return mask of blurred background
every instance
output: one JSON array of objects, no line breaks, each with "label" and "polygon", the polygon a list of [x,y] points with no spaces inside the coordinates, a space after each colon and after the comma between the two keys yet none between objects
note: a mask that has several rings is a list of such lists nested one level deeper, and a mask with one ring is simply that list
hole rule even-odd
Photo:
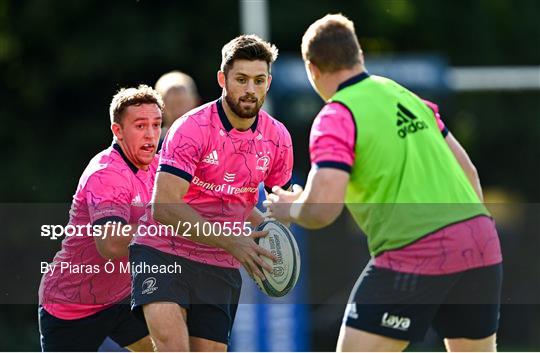
[{"label": "blurred background", "polygon": [[[273,68],[274,79],[266,107],[290,129],[295,149],[295,181],[302,185],[309,169],[308,136],[312,120],[324,103],[311,91],[299,56],[300,40],[307,26],[327,13],[341,12],[353,20],[371,73],[390,77],[422,96],[439,104],[443,120],[466,149],[479,171],[487,201],[498,224],[505,260],[505,271],[499,340],[499,350],[540,350],[540,261],[537,255],[540,250],[540,166],[540,3],[536,0],[404,0],[340,1],[302,0],[241,1],[235,0],[171,1],[162,0],[110,1],[0,0],[0,138],[4,143],[7,162],[0,175],[0,218],[3,242],[0,248],[0,350],[39,350],[36,303],[40,276],[39,261],[50,261],[60,243],[39,239],[39,229],[23,225],[56,209],[60,224],[67,222],[67,210],[79,177],[91,157],[111,144],[108,110],[111,97],[119,88],[143,83],[153,85],[163,73],[179,69],[194,77],[202,103],[217,98],[221,93],[216,81],[222,45],[242,32],[257,33],[277,45],[281,54]],[[233,350],[289,351],[300,350],[333,351],[347,296],[369,257],[364,238],[345,212],[334,226],[313,233],[294,229],[301,246],[303,265],[302,280],[286,303],[277,304],[260,296],[248,282],[243,294],[255,296],[240,308],[233,335]],[[409,350],[439,350],[445,347],[432,331],[422,343],[411,346]]]}]

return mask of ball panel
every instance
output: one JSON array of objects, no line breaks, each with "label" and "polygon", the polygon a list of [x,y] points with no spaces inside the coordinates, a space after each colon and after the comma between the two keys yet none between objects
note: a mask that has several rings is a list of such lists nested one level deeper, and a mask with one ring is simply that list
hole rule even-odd
[{"label": "ball panel", "polygon": [[300,258],[298,246],[290,230],[280,223],[276,221],[264,221],[256,230],[268,230],[269,234],[265,237],[256,240],[259,245],[275,254],[279,259],[275,262],[265,258],[263,259],[273,267],[271,274],[259,266],[259,268],[264,274],[266,278],[265,282],[255,277],[255,281],[262,292],[270,296],[279,297],[286,295],[295,285],[299,277],[300,269]]}]

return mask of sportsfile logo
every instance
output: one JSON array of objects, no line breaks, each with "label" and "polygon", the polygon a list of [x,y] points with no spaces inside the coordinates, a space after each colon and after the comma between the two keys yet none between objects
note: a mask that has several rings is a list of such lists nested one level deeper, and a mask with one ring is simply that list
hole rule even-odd
[{"label": "sportsfile logo", "polygon": [[210,154],[203,159],[203,162],[208,164],[219,165],[217,150],[213,150]]},{"label": "sportsfile logo", "polygon": [[159,288],[155,286],[157,281],[155,277],[150,277],[146,279],[145,279],[142,284],[142,293],[143,295],[147,294],[151,294],[154,292]]},{"label": "sportsfile logo", "polygon": [[414,133],[420,130],[427,129],[428,127],[426,123],[422,121],[418,121],[417,117],[410,111],[398,102],[397,107],[398,111],[397,114],[398,118],[397,123],[397,127],[399,128],[397,133],[400,138],[405,138],[409,134]]},{"label": "sportsfile logo", "polygon": [[395,315],[391,315],[387,312],[386,311],[383,315],[381,322],[381,326],[382,326],[403,331],[407,331],[410,327],[411,321],[410,319],[406,317],[402,317]]}]

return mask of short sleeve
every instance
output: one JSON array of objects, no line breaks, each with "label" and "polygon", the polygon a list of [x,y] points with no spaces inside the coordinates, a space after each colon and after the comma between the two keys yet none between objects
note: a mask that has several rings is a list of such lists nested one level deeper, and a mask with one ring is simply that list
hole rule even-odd
[{"label": "short sleeve", "polygon": [[272,187],[277,185],[284,189],[288,189],[291,183],[292,172],[294,160],[293,159],[293,148],[291,136],[287,129],[282,125],[280,125],[281,129],[279,132],[279,146],[278,144],[275,160],[272,164],[272,168],[269,173],[264,182],[266,190],[270,192]]},{"label": "short sleeve", "polygon": [[434,103],[427,100],[423,99],[423,101],[433,112],[439,129],[444,137],[446,137],[447,136],[449,131],[448,130],[446,126],[442,120],[440,116],[439,109],[438,105]]},{"label": "short sleeve", "polygon": [[159,163],[158,171],[170,173],[180,177],[190,182],[194,175],[197,165],[201,158],[203,147],[203,135],[201,126],[198,125],[195,119],[186,116],[176,121],[168,132],[164,140]]},{"label": "short sleeve", "polygon": [[351,112],[342,103],[333,102],[324,106],[315,119],[310,134],[310,149],[311,163],[320,168],[330,167],[343,170],[350,173],[355,159],[356,126]]},{"label": "short sleeve", "polygon": [[98,171],[91,175],[88,180],[85,187],[86,200],[89,212],[90,222],[93,224],[104,224],[109,221],[114,222],[118,222],[126,224],[130,218],[131,202],[133,198],[131,184],[127,177],[119,171],[108,169],[107,168]]}]

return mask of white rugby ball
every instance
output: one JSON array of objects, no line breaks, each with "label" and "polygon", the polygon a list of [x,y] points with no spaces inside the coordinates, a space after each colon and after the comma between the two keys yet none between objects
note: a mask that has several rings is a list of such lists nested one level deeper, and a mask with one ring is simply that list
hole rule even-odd
[{"label": "white rugby ball", "polygon": [[262,231],[266,230],[270,233],[265,237],[256,239],[258,245],[270,251],[278,258],[275,262],[263,256],[262,259],[272,266],[271,274],[260,266],[258,267],[267,279],[263,281],[255,275],[254,279],[261,291],[271,297],[282,297],[291,291],[294,287],[299,277],[301,264],[299,251],[297,243],[289,229],[282,224],[273,220],[262,222],[255,230]]}]

